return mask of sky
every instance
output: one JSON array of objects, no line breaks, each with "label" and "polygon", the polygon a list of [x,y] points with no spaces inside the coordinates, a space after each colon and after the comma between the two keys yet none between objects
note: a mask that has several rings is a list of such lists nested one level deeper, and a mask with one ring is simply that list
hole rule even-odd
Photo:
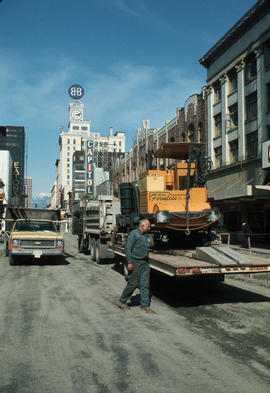
[{"label": "sky", "polygon": [[175,118],[177,107],[183,107],[189,96],[200,93],[206,82],[206,69],[199,64],[199,59],[255,4],[256,0],[195,0],[191,1],[174,0],[2,0],[0,6],[0,125],[23,125],[26,131],[28,156],[25,174],[33,179],[33,196],[50,192],[56,177],[55,161],[59,156],[59,135],[61,125],[67,132],[68,122],[68,105],[72,100],[68,94],[69,86],[79,83],[86,92],[81,100],[85,105],[84,120],[91,120],[91,131],[100,132],[102,136],[109,136],[109,127],[126,133],[126,145],[128,151],[136,137],[136,129],[141,126],[143,120],[150,120],[151,128],[162,128],[166,121]]}]

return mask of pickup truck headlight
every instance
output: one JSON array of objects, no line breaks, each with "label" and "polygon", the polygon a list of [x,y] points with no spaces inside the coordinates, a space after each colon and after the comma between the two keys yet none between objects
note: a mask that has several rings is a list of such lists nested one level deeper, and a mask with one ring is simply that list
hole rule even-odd
[{"label": "pickup truck headlight", "polygon": [[12,239],[12,245],[17,246],[21,245],[20,244],[20,240],[18,239]]},{"label": "pickup truck headlight", "polygon": [[64,245],[64,241],[62,240],[57,240],[56,243],[56,247],[63,247]]}]

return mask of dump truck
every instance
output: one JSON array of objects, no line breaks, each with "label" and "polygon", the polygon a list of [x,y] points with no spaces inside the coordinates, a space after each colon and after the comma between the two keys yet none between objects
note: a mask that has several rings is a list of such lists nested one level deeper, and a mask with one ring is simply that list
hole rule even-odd
[{"label": "dump truck", "polygon": [[23,257],[38,259],[45,257],[53,257],[57,256],[61,258],[64,252],[64,241],[63,237],[59,232],[59,220],[60,214],[58,210],[29,209],[6,206],[4,214],[3,221],[5,224],[4,232],[5,242],[5,252],[9,259],[9,264],[13,265],[20,262],[22,256]]},{"label": "dump truck", "polygon": [[78,251],[84,253],[89,253],[92,261],[96,261],[99,265],[103,260],[114,258],[114,253],[108,249],[108,243],[111,239],[112,233],[116,226],[116,217],[120,212],[120,200],[110,195],[100,195],[95,199],[87,201],[81,201],[78,205],[73,207],[72,214],[72,233],[78,237]]}]

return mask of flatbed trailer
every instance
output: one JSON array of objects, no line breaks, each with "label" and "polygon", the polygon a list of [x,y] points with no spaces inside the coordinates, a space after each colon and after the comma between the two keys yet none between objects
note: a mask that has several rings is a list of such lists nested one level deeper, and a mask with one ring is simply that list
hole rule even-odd
[{"label": "flatbed trailer", "polygon": [[[171,250],[170,252],[163,252],[153,251],[149,253],[149,260],[151,269],[158,271],[172,277],[201,277],[210,276],[217,281],[223,281],[226,274],[249,274],[270,272],[270,259],[244,255],[237,252],[229,247],[225,246],[209,247],[199,247],[192,251]],[[116,258],[124,260],[125,256],[125,251],[124,247],[111,243],[110,250],[115,253]]]}]

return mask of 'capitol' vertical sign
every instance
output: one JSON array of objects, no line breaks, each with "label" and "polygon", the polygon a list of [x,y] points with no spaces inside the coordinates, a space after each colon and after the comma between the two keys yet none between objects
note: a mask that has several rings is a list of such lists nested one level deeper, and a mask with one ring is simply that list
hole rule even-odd
[{"label": "'capitol' vertical sign", "polygon": [[94,160],[93,156],[94,150],[94,144],[93,140],[87,140],[86,143],[86,194],[91,195],[93,195],[93,188],[94,170]]}]

